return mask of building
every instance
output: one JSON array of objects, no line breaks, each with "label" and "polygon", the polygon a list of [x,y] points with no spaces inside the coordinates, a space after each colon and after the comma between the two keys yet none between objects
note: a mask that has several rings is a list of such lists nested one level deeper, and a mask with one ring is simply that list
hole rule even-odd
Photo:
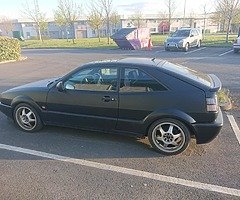
[{"label": "building", "polygon": [[[169,31],[173,32],[181,27],[191,27],[204,29],[209,33],[214,33],[220,31],[220,26],[212,21],[209,16],[200,15],[187,18],[173,18],[170,25],[167,18],[161,18],[157,15],[144,15],[142,19],[139,19],[137,23],[135,22],[137,21],[128,17],[122,16],[120,22],[114,26],[111,26],[110,31],[110,35],[114,34],[117,31],[122,28],[132,28],[138,26],[144,28],[149,28],[152,34],[164,34],[169,32]],[[47,38],[58,39],[87,38],[98,37],[98,31],[91,28],[88,23],[87,19],[80,19],[71,26],[60,26],[53,21],[49,21],[48,26],[46,30],[42,35]],[[5,30],[4,25],[0,23],[0,35],[5,35],[11,37],[21,36],[26,39],[36,39],[38,36],[38,32],[35,23],[30,21],[24,20],[13,20],[12,31],[8,32]],[[107,29],[105,24],[100,30],[100,36],[103,37],[107,36]]]}]

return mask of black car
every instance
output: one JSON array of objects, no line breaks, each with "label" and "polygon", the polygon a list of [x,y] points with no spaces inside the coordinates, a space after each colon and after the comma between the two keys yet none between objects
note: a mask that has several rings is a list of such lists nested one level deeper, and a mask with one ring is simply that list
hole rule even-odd
[{"label": "black car", "polygon": [[216,92],[221,88],[221,81],[214,75],[207,75],[182,66],[176,65],[163,60],[144,58],[127,58],[119,60],[94,62],[86,64],[78,68],[66,75],[60,78],[48,80],[44,80],[14,88],[2,93],[0,97],[0,110],[6,115],[14,120],[18,127],[24,131],[31,132],[39,131],[45,125],[52,125],[79,128],[89,130],[95,130],[140,136],[147,136],[152,146],[161,153],[168,155],[177,154],[185,150],[188,146],[191,137],[195,137],[198,144],[207,143],[214,139],[220,131],[223,124],[223,120],[221,111],[218,105]]}]

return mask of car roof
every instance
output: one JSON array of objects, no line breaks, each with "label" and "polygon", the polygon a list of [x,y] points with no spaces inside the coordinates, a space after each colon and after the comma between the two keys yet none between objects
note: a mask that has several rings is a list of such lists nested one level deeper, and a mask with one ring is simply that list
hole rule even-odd
[{"label": "car roof", "polygon": [[153,67],[160,66],[166,62],[167,61],[155,58],[144,58],[134,57],[130,57],[128,58],[124,58],[116,60],[106,60],[96,61],[88,63],[89,64],[105,64],[103,63],[110,64],[115,64],[132,65],[137,65],[141,66],[146,65],[150,67],[151,66]]}]

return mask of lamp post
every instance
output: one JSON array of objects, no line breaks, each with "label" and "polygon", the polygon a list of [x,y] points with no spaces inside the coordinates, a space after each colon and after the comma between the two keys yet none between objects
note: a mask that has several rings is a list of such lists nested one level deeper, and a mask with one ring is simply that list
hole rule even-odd
[{"label": "lamp post", "polygon": [[186,11],[186,0],[184,0],[184,15],[183,24],[185,27],[185,23]]}]

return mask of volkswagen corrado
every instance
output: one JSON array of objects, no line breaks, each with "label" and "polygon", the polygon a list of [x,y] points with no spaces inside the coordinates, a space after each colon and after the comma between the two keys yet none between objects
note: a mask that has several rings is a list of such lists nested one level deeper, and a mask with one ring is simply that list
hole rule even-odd
[{"label": "volkswagen corrado", "polygon": [[14,88],[2,93],[0,97],[0,110],[8,117],[13,119],[15,123],[22,131],[33,132],[39,131],[45,125],[52,125],[77,128],[88,130],[95,130],[123,134],[130,134],[139,137],[148,137],[150,143],[156,151],[166,155],[173,155],[183,152],[188,146],[191,138],[195,138],[198,144],[208,143],[216,137],[222,128],[223,122],[222,114],[218,105],[217,94],[221,87],[221,83],[217,76],[210,74],[201,73],[191,69],[162,60],[153,58],[125,58],[120,60],[92,62],[84,65],[74,70],[63,77],[43,80]]}]

